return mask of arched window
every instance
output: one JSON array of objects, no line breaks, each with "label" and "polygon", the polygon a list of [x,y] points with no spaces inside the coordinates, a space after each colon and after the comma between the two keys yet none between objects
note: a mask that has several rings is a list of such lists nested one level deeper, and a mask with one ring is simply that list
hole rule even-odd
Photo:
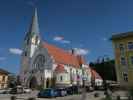
[{"label": "arched window", "polygon": [[33,65],[33,69],[40,70],[44,67],[45,61],[45,57],[42,55],[38,55],[35,59]]}]

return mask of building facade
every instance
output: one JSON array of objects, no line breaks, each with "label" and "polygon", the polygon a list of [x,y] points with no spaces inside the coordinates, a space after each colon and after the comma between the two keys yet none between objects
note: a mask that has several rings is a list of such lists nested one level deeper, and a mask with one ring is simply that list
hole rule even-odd
[{"label": "building facade", "polygon": [[99,87],[103,86],[103,80],[101,76],[93,69],[91,69],[92,80],[92,84],[93,83],[95,87]]},{"label": "building facade", "polygon": [[38,86],[42,86],[43,88],[56,87],[61,87],[78,86],[82,86],[83,84],[83,80],[87,81],[85,82],[89,87],[91,84],[91,73],[89,69],[89,67],[85,62],[85,61],[81,55],[77,55],[74,51],[75,50],[71,50],[71,52],[65,50],[58,47],[54,45],[52,45],[41,39],[38,22],[37,10],[35,10],[35,14],[33,15],[31,24],[29,30],[26,34],[24,41],[22,57],[21,62],[20,79],[22,83],[22,85],[32,88],[36,88]]},{"label": "building facade", "polygon": [[0,69],[0,89],[4,89],[8,87],[8,75],[10,73],[2,69]]},{"label": "building facade", "polygon": [[128,33],[123,33],[115,35],[113,35],[111,39],[112,39],[113,45],[115,56],[115,61],[116,69],[117,81],[121,84],[119,85],[128,87],[133,86],[133,32],[126,32]]}]

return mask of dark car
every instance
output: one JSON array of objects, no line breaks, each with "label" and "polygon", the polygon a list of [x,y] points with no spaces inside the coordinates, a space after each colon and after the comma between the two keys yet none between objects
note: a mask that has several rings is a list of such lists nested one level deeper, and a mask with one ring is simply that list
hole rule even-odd
[{"label": "dark car", "polygon": [[10,92],[10,94],[17,94],[17,88],[12,88]]},{"label": "dark car", "polygon": [[79,87],[77,86],[72,86],[73,95],[74,94],[79,94]]},{"label": "dark car", "polygon": [[46,98],[50,98],[58,96],[57,95],[57,93],[55,89],[49,88],[47,89],[41,90],[38,94],[38,98],[44,98],[42,97]]},{"label": "dark car", "polygon": [[66,90],[68,95],[79,94],[81,93],[81,87],[75,86],[71,86],[73,87],[68,87],[64,90]]},{"label": "dark car", "polygon": [[67,94],[67,93],[66,89],[62,88],[60,88],[56,89],[56,91],[57,95],[55,95],[59,97],[60,96],[66,96]]},{"label": "dark car", "polygon": [[67,87],[66,89],[67,93],[67,95],[72,95],[73,93],[73,91],[71,87]]}]

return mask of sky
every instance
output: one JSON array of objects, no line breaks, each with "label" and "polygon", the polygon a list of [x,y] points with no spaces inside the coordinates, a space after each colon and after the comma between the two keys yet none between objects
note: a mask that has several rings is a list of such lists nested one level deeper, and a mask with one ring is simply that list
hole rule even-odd
[{"label": "sky", "polygon": [[19,73],[20,68],[21,56],[21,51],[23,44],[25,35],[29,28],[31,22],[31,18],[34,12],[34,7],[37,7],[38,11],[39,24],[40,30],[40,34],[43,40],[50,43],[58,46],[67,50],[72,48],[76,48],[79,53],[85,56],[86,62],[95,62],[99,57],[103,57],[105,55],[113,59],[114,55],[111,41],[108,39],[114,34],[124,32],[133,31],[133,1],[131,0],[1,0],[0,3],[0,60],[0,68],[6,69],[10,72],[15,73]]}]

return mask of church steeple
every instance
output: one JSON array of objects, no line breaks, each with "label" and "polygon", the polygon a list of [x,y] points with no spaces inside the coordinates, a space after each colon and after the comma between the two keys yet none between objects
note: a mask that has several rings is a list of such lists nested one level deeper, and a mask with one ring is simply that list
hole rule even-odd
[{"label": "church steeple", "polygon": [[35,10],[34,14],[32,18],[32,20],[29,31],[28,33],[32,34],[36,34],[39,35],[40,31],[39,30],[38,17],[37,12],[37,8],[35,8]]},{"label": "church steeple", "polygon": [[32,57],[34,53],[40,44],[41,42],[40,34],[38,33],[40,33],[39,30],[38,18],[37,14],[37,10],[35,7],[35,11],[33,16],[32,17],[32,21],[30,25],[30,27],[25,37],[24,51],[27,53],[29,53],[27,54],[31,56],[29,57]]}]

